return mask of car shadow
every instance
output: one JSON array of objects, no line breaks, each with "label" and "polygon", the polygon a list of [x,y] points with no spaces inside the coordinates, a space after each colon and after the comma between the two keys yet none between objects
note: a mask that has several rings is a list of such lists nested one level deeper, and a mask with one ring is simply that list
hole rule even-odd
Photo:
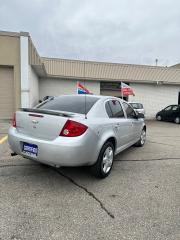
[{"label": "car shadow", "polygon": [[[95,182],[100,179],[94,177],[91,173],[90,168],[89,166],[73,167],[62,167],[58,168],[47,166],[45,167],[48,168],[52,170],[65,177],[69,177],[74,179],[89,180],[94,180]],[[129,154],[134,154],[137,150],[137,148],[133,146],[127,149],[115,156],[114,163],[114,168],[116,164],[118,164],[119,161],[120,163],[122,158],[123,162],[126,161],[127,158]],[[108,177],[112,176],[113,170],[110,176]]]}]

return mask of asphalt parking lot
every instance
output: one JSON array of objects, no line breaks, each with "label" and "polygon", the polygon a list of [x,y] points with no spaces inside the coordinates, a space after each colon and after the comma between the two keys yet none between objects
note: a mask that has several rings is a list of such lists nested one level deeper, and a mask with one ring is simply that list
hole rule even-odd
[{"label": "asphalt parking lot", "polygon": [[[136,240],[176,240],[180,239],[180,126],[172,123],[156,122],[152,121],[147,123],[147,140],[146,145],[142,148],[133,147],[117,156],[114,164],[114,168],[110,176],[103,180],[98,180],[91,176],[86,168],[66,168],[56,169],[24,159],[18,156],[14,157],[10,157],[10,151],[6,140],[0,144],[0,240],[9,240],[60,239],[60,240],[89,239],[93,240],[98,239],[125,240],[129,239]],[[0,122],[0,140],[6,136],[9,122]]]}]

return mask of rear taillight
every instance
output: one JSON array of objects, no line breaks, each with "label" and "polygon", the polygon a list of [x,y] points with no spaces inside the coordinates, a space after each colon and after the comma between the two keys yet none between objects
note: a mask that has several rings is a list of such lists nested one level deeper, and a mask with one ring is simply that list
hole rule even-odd
[{"label": "rear taillight", "polygon": [[16,113],[13,114],[12,126],[15,128],[16,128]]},{"label": "rear taillight", "polygon": [[67,121],[64,126],[60,134],[60,136],[69,137],[75,137],[80,136],[89,128],[85,125],[71,120],[67,120]]}]

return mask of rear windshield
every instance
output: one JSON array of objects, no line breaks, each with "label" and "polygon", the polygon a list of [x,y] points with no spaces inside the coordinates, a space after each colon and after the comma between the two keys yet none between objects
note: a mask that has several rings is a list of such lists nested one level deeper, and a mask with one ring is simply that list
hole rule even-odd
[{"label": "rear windshield", "polygon": [[143,105],[140,103],[128,103],[135,109],[143,109]]},{"label": "rear windshield", "polygon": [[[54,100],[49,100],[49,101],[43,104],[38,107],[40,109],[52,110],[68,112],[83,114],[85,114],[85,95],[80,95],[82,96],[62,96],[52,99]],[[99,99],[100,98],[94,97],[90,97],[86,95],[86,113],[88,113],[92,107]]]}]

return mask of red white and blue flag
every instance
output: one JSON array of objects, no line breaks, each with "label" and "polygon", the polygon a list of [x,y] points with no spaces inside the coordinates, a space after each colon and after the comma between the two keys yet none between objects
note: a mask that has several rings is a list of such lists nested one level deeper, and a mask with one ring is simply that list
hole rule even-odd
[{"label": "red white and blue flag", "polygon": [[121,83],[121,92],[122,96],[126,96],[124,97],[131,95],[135,96],[135,94],[132,88],[128,85],[122,82]]},{"label": "red white and blue flag", "polygon": [[90,91],[81,84],[78,82],[77,85],[77,94],[92,94]]}]

